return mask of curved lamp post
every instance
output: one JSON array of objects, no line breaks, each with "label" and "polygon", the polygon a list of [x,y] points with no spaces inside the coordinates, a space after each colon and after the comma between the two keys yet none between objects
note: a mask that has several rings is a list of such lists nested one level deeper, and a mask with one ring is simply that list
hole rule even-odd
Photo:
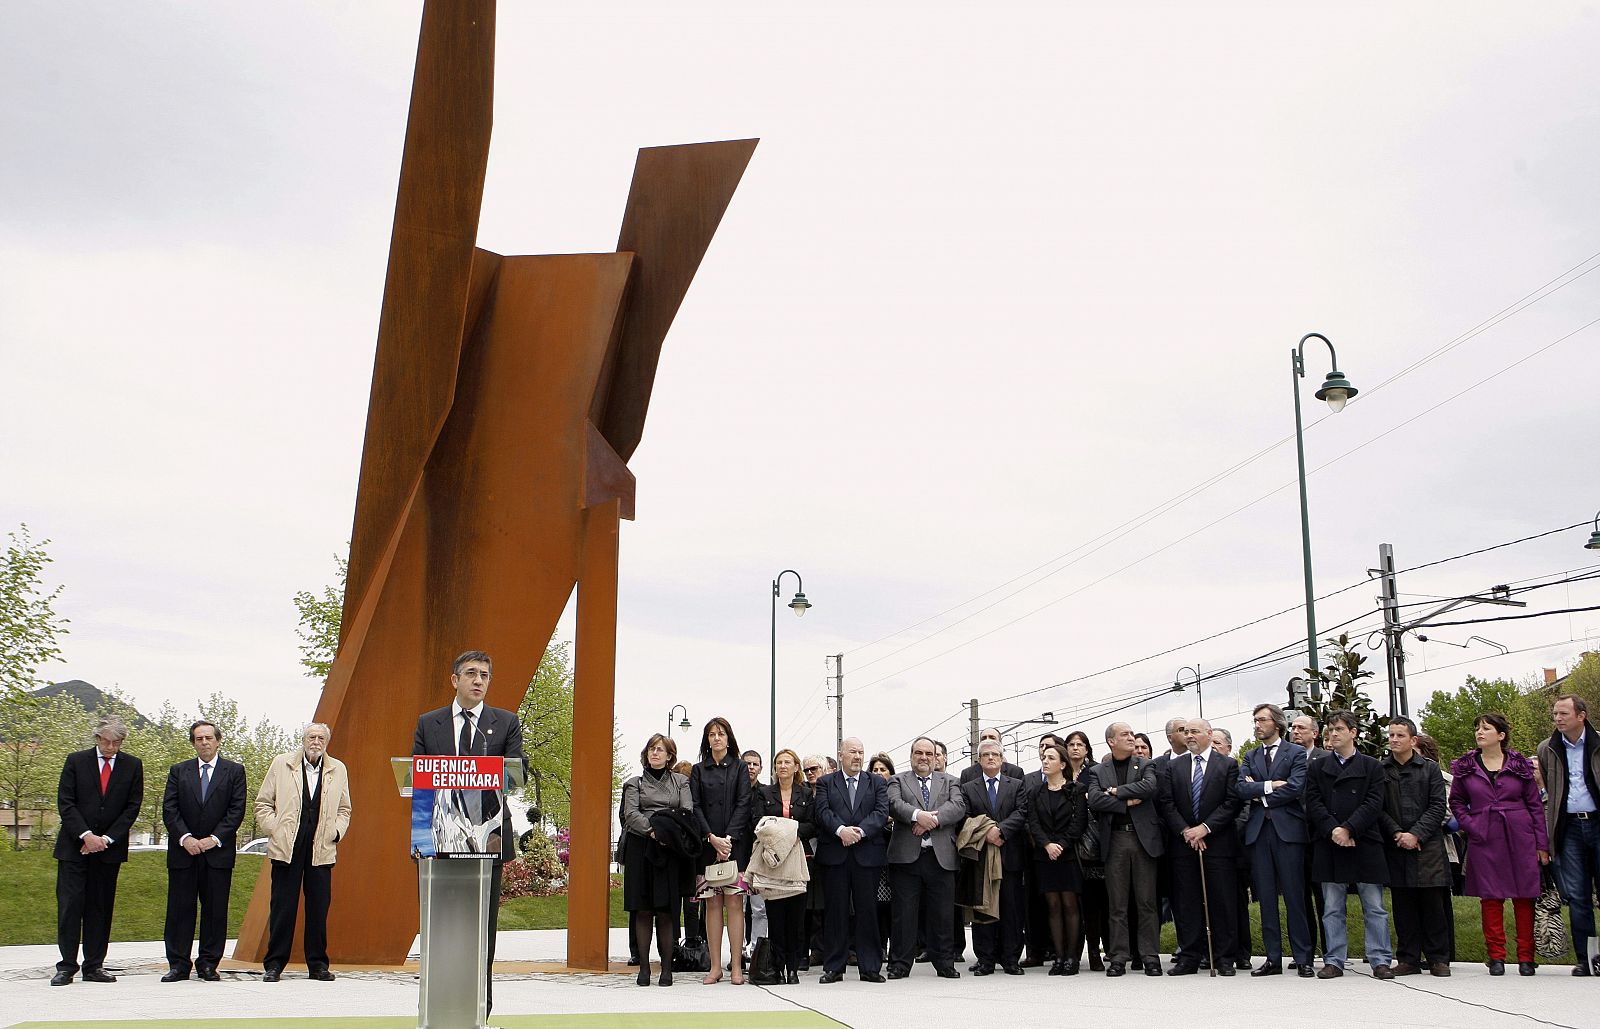
[{"label": "curved lamp post", "polygon": [[[1319,333],[1309,333],[1301,338],[1298,345],[1292,352],[1292,385],[1294,397],[1295,431],[1299,477],[1299,489],[1302,535],[1307,635],[1308,668],[1314,673],[1318,666],[1312,572],[1302,420],[1299,389],[1299,380],[1305,377],[1303,353],[1306,342],[1313,339],[1321,340],[1329,349],[1332,368],[1315,394],[1316,398],[1327,402],[1332,412],[1337,414],[1358,391],[1337,367],[1337,358],[1331,341]],[[1320,680],[1314,677],[1310,682],[1312,699],[1321,699]]]},{"label": "curved lamp post", "polygon": [[684,730],[688,730],[692,728],[692,724],[687,717],[686,707],[681,704],[675,704],[669,711],[667,722],[667,730],[666,735],[670,738],[672,734],[673,726],[673,716],[676,712],[683,711],[682,718],[678,724],[678,728]]},{"label": "curved lamp post", "polygon": [[803,592],[803,583],[799,573],[791,569],[785,569],[772,581],[771,628],[771,676],[769,740],[768,761],[772,760],[775,753],[776,721],[776,612],[777,600],[780,594],[780,584],[784,575],[793,575],[796,580],[796,591],[793,598],[787,606],[794,611],[797,617],[803,617],[806,610],[812,606]]},{"label": "curved lamp post", "polygon": [[1181,691],[1184,687],[1182,679],[1185,672],[1192,672],[1195,680],[1191,684],[1196,690],[1198,709],[1198,717],[1204,719],[1203,706],[1203,692],[1202,685],[1203,679],[1198,665],[1193,667],[1187,666],[1179,669],[1174,678],[1174,692]]},{"label": "curved lamp post", "polygon": [[1595,520],[1595,528],[1589,540],[1585,545],[1585,549],[1594,550],[1600,550],[1600,512],[1597,513]]}]

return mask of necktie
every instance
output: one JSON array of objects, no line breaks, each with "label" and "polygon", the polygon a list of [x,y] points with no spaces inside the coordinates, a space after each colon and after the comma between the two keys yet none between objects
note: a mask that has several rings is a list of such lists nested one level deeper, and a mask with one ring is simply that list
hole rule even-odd
[{"label": "necktie", "polygon": [[1265,751],[1265,768],[1269,773],[1274,759],[1276,744],[1266,746]]},{"label": "necktie", "polygon": [[101,758],[100,788],[102,795],[107,794],[112,767],[112,763],[107,759]]},{"label": "necktie", "polygon": [[921,785],[921,794],[923,806],[923,810],[928,810],[931,806],[931,799],[929,783],[929,779],[925,777],[919,777]]},{"label": "necktie", "polygon": [[1196,755],[1194,761],[1193,774],[1191,788],[1193,814],[1198,819],[1200,812],[1200,800],[1204,782],[1204,759]]},{"label": "necktie", "polygon": [[852,776],[847,778],[848,793],[849,803],[852,810],[854,809],[856,801],[856,778]]},{"label": "necktie", "polygon": [[471,711],[463,710],[461,714],[463,722],[458,743],[458,755],[467,755],[472,753],[474,737],[473,728],[473,715]]},{"label": "necktie", "polygon": [[997,813],[997,780],[990,776],[987,780],[987,789],[991,814]]},{"label": "necktie", "polygon": [[202,763],[200,770],[201,774],[200,779],[200,798],[203,805],[208,795],[211,766],[206,763]]}]

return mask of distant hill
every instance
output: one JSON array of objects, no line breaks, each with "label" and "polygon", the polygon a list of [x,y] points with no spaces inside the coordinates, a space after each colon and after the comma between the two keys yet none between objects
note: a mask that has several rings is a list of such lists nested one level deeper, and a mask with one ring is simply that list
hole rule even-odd
[{"label": "distant hill", "polygon": [[[76,700],[87,712],[94,713],[102,702],[109,699],[108,695],[89,682],[77,679],[62,682],[52,683],[33,692],[32,696],[42,699],[48,699],[60,696],[69,696]],[[135,718],[138,727],[142,728],[149,724],[148,719],[136,711]]]}]

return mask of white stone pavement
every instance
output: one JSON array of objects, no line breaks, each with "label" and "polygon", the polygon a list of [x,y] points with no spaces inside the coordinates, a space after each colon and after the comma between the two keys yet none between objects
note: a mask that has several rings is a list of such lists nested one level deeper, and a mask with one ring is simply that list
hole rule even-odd
[{"label": "white stone pavement", "polygon": [[[1156,979],[1133,973],[1118,980],[1087,972],[1072,978],[1048,977],[1038,968],[1025,975],[937,979],[928,965],[918,965],[909,979],[877,985],[859,982],[852,968],[844,983],[821,985],[814,970],[797,987],[703,986],[697,976],[679,974],[673,988],[635,987],[632,975],[534,973],[496,978],[496,1013],[750,1012],[749,1026],[761,1026],[761,1012],[809,1008],[854,1028],[903,1026],[910,1020],[957,1027],[980,1019],[995,1027],[1046,1025],[1106,1026],[1166,1023],[1250,1024],[1268,1012],[1273,1029],[1405,1029],[1422,1026],[1444,1029],[1600,1029],[1600,978],[1573,979],[1565,966],[1541,967],[1537,976],[1492,978],[1482,966],[1457,965],[1451,979],[1421,976],[1380,983],[1353,965],[1343,979],[1166,977]],[[118,1018],[297,1017],[312,1015],[415,1015],[417,999],[416,979],[390,973],[345,973],[334,983],[312,982],[293,972],[279,984],[263,984],[258,973],[228,972],[222,982],[159,983],[164,961],[160,942],[112,944],[107,963],[119,983],[48,986],[56,953],[52,946],[0,947],[0,1027],[46,1019],[84,1024]],[[502,932],[496,953],[505,961],[562,960],[565,932],[551,931]],[[626,954],[624,931],[612,930],[612,954]]]}]

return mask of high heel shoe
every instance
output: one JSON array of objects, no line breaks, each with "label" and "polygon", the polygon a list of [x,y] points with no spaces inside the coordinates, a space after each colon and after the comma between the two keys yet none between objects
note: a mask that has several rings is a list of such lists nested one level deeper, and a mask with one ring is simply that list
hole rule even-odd
[{"label": "high heel shoe", "polygon": [[1051,965],[1047,973],[1048,976],[1059,976],[1065,974],[1064,967],[1064,960],[1057,958]]},{"label": "high heel shoe", "polygon": [[1079,974],[1080,970],[1080,959],[1074,957],[1065,960],[1062,974],[1066,976],[1074,976]]},{"label": "high heel shoe", "polygon": [[719,969],[713,972],[709,972],[702,980],[702,985],[713,985],[721,981],[722,975],[722,971]]},{"label": "high heel shoe", "polygon": [[636,982],[637,986],[646,986],[650,985],[650,968],[647,962],[641,961],[639,973],[637,973]]},{"label": "high heel shoe", "polygon": [[669,964],[664,964],[658,980],[658,985],[664,987],[670,987],[673,983],[673,973]]},{"label": "high heel shoe", "polygon": [[735,964],[731,971],[731,983],[734,985],[745,985],[746,979],[741,965]]}]

